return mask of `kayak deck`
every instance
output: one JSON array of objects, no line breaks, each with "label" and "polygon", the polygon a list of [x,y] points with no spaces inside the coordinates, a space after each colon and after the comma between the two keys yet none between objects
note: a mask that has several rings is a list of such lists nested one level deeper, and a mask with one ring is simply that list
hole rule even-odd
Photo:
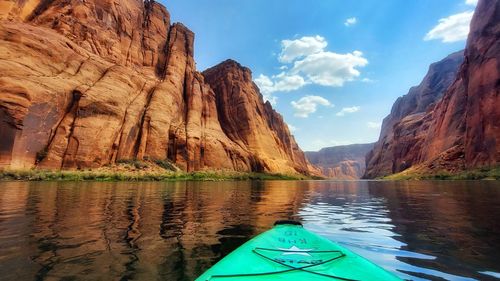
[{"label": "kayak deck", "polygon": [[285,280],[289,281],[302,280],[360,280],[381,280],[388,281],[401,279],[345,248],[329,240],[304,229],[301,225],[282,224],[276,226],[270,230],[261,234],[247,242],[224,258],[197,279],[197,281],[240,280]]}]

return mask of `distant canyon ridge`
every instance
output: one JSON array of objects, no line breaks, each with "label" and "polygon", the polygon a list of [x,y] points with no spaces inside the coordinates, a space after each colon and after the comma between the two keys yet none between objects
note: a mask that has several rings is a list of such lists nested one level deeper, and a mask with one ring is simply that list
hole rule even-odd
[{"label": "distant canyon ridge", "polygon": [[164,6],[154,1],[132,0],[75,0],[29,1],[0,0],[0,154],[0,167],[7,168],[79,169],[96,168],[127,159],[154,159],[170,161],[185,171],[212,170],[230,170],[248,172],[310,174],[318,172],[306,159],[282,118],[262,96],[252,80],[251,70],[230,59],[201,73],[196,70],[194,58],[194,34],[181,23],[170,23],[170,14]]},{"label": "distant canyon ridge", "polygon": [[321,174],[325,177],[340,180],[353,180],[360,179],[364,175],[366,167],[365,158],[367,153],[374,147],[373,143],[369,144],[357,144],[324,148],[316,152],[306,152],[306,156],[310,162],[321,170]]}]

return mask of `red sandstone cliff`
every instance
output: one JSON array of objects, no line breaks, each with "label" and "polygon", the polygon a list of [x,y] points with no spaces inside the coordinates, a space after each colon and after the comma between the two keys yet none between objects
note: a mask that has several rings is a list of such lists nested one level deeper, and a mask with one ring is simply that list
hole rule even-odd
[{"label": "red sandstone cliff", "polygon": [[[399,172],[411,167],[412,171],[430,172],[443,170],[453,172],[469,169],[498,166],[500,159],[500,98],[500,0],[480,0],[471,24],[471,29],[467,43],[464,60],[452,84],[445,92],[442,98],[433,106],[424,112],[412,117],[408,116],[392,127],[393,135],[392,140],[379,142],[376,149],[368,155],[368,166],[366,177],[374,177]],[[388,154],[392,161],[384,161],[384,154]],[[387,149],[392,146],[400,147],[393,149]]]},{"label": "red sandstone cliff", "polygon": [[429,117],[428,112],[432,111],[437,101],[441,99],[445,92],[454,81],[459,68],[463,60],[463,50],[449,56],[442,60],[431,65],[427,73],[422,82],[418,86],[411,88],[407,95],[398,98],[393,106],[390,114],[384,119],[379,140],[367,155],[366,160],[366,168],[365,177],[371,178],[388,175],[399,172],[411,166],[416,159],[415,154],[420,151],[423,139],[427,133]]},{"label": "red sandstone cliff", "polygon": [[364,175],[366,166],[365,161],[365,155],[373,148],[374,144],[357,144],[324,148],[316,152],[305,152],[306,156],[310,163],[320,168],[323,175],[329,178],[341,180],[354,180],[359,179]]},{"label": "red sandstone cliff", "polygon": [[[207,169],[225,169],[241,171],[308,173],[312,168],[290,134],[281,116],[263,101],[259,91],[251,81],[251,71],[232,62],[226,62],[202,74],[196,71],[193,56],[194,34],[180,23],[171,25],[168,11],[161,5],[153,1],[131,0],[82,1],[74,0],[49,0],[0,1],[0,122],[0,167],[29,168],[33,167],[63,169],[100,167],[124,159],[168,159],[187,171]],[[237,114],[232,113],[233,105],[238,108]]]},{"label": "red sandstone cliff", "polygon": [[427,167],[434,168],[447,167],[446,163],[441,164],[443,160],[456,162],[459,169],[462,164],[465,169],[496,166],[500,161],[500,0],[480,0],[471,24],[471,29],[465,53],[465,60],[454,83],[449,89],[441,101],[437,104],[432,116],[432,122],[429,129],[433,134],[428,136],[425,141],[426,149],[421,152],[420,161]]}]

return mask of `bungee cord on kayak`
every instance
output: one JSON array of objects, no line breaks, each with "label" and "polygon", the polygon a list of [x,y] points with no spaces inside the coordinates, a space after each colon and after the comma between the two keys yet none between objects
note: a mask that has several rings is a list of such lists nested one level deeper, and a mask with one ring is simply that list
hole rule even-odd
[{"label": "bungee cord on kayak", "polygon": [[301,271],[334,279],[348,281],[361,281],[359,280],[351,279],[307,270],[306,269],[319,266],[339,259],[345,257],[345,254],[340,251],[336,250],[302,251],[300,252],[307,253],[339,253],[340,255],[326,260],[305,266],[301,267],[294,267],[267,256],[257,251],[269,251],[287,253],[285,252],[293,253],[297,253],[297,251],[290,250],[286,250],[263,248],[255,248],[252,252],[257,255],[265,259],[289,268],[290,269],[278,271],[257,273],[241,274],[215,275],[211,276],[209,280],[216,278],[231,278],[244,277],[263,276],[268,275],[281,274],[290,272],[295,271]]}]

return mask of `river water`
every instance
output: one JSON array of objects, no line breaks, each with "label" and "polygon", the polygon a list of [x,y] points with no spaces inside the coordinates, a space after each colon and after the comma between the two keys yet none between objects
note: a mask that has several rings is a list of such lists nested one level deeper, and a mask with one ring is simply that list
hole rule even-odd
[{"label": "river water", "polygon": [[367,181],[347,182],[325,181],[267,181],[261,182],[186,182],[164,183],[126,183],[0,182],[0,280],[193,280],[205,270],[250,238],[268,229],[277,219],[293,219],[302,221],[305,227],[341,244],[405,279],[414,280],[499,280],[500,276],[500,182],[387,182]]}]

